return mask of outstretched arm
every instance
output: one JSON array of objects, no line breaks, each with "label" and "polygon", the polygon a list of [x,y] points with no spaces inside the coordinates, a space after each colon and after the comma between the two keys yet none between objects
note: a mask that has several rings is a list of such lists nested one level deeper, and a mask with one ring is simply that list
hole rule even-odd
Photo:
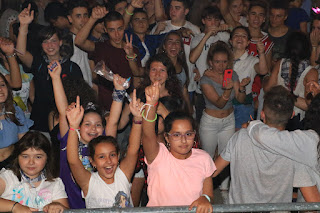
[{"label": "outstretched arm", "polygon": [[82,106],[80,106],[80,99],[78,95],[77,97],[76,104],[74,103],[69,106],[67,110],[67,117],[69,122],[70,128],[67,144],[67,157],[70,168],[73,176],[78,184],[82,190],[85,197],[87,194],[89,185],[89,181],[91,177],[91,173],[85,169],[81,161],[80,162],[78,151],[79,139],[76,131],[79,127],[84,114],[84,110]]},{"label": "outstretched arm", "polygon": [[[65,93],[60,75],[61,75],[61,70],[62,70],[61,66],[59,62],[55,60],[51,62],[48,66],[48,72],[51,77],[53,86],[53,89],[56,106],[58,110],[59,114],[59,128],[61,137],[63,137],[68,131],[69,127],[66,116],[66,110],[68,106],[68,103],[67,98]],[[56,65],[56,67],[52,69],[51,67]]]},{"label": "outstretched arm", "polygon": [[130,22],[131,17],[134,13],[134,10],[137,8],[143,8],[144,4],[143,6],[143,0],[132,0],[130,4],[129,2],[125,10],[125,14],[124,12],[123,16],[125,29],[127,29]]},{"label": "outstretched arm", "polygon": [[230,164],[230,162],[225,160],[220,156],[215,160],[216,171],[214,172],[212,177],[215,177],[219,175],[224,169],[226,167]]},{"label": "outstretched arm", "polygon": [[143,104],[140,100],[136,98],[136,90],[133,91],[133,96],[132,101],[130,104],[130,110],[134,117],[133,116],[133,121],[131,130],[129,138],[129,143],[126,155],[126,157],[121,161],[120,166],[121,169],[125,174],[129,181],[131,181],[132,175],[133,175],[136,164],[138,157],[138,152],[140,147],[142,130],[142,117],[140,111],[140,110],[143,106]]},{"label": "outstretched arm", "polygon": [[28,27],[31,22],[33,21],[34,17],[34,11],[30,11],[31,7],[31,3],[30,5],[29,3],[28,8],[26,8],[20,13],[18,17],[20,22],[20,26],[17,40],[17,44],[16,49],[21,53],[18,53],[18,55],[21,61],[30,69],[33,61],[33,57],[30,52],[26,51],[27,41]]},{"label": "outstretched arm", "polygon": [[257,74],[264,75],[266,75],[269,71],[268,65],[267,64],[267,60],[265,52],[265,48],[264,44],[260,41],[258,41],[257,44],[257,48],[259,55],[259,63],[255,64],[254,68]]},{"label": "outstretched arm", "polygon": [[146,100],[146,104],[148,104],[145,108],[143,116],[146,116],[143,120],[143,133],[142,142],[144,151],[148,164],[151,164],[158,154],[159,150],[159,145],[157,141],[157,137],[155,131],[155,121],[158,99],[159,101],[160,86],[160,82],[156,82],[152,85],[148,86],[145,90]]}]

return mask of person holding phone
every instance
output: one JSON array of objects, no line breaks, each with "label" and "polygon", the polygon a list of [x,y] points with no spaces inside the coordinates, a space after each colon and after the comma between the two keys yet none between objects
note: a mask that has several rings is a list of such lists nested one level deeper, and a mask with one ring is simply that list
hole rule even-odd
[{"label": "person holding phone", "polygon": [[[200,82],[201,89],[204,96],[206,107],[203,113],[200,123],[200,128],[199,130],[202,148],[209,153],[212,158],[213,158],[218,145],[218,154],[220,154],[226,146],[228,141],[235,131],[235,117],[234,117],[232,100],[235,98],[241,103],[245,101],[246,93],[245,86],[250,83],[250,78],[244,78],[240,84],[238,75],[232,70],[233,66],[233,55],[231,50],[225,42],[219,41],[211,46],[208,53],[207,61],[209,68],[201,79]],[[222,189],[227,190],[227,186]]]}]

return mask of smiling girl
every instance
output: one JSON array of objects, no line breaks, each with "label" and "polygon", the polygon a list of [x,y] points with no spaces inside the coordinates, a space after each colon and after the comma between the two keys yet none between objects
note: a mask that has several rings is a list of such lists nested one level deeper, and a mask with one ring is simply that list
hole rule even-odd
[{"label": "smiling girl", "polygon": [[63,184],[60,178],[54,178],[52,174],[52,169],[51,146],[49,141],[45,136],[38,132],[27,132],[16,145],[15,153],[12,167],[10,170],[2,169],[0,172],[0,212],[29,212],[34,211],[57,212],[61,212],[68,207],[67,195],[66,195]]}]

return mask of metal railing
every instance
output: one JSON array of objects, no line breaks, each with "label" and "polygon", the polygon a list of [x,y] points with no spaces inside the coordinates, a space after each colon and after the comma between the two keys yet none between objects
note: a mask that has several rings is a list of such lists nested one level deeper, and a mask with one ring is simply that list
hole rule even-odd
[{"label": "metal railing", "polygon": [[[213,212],[259,212],[282,211],[320,211],[320,203],[266,203],[264,204],[244,204],[222,205],[213,205]],[[194,207],[190,212],[187,206],[177,206],[175,207],[150,207],[122,208],[115,208],[93,209],[77,209],[67,210],[63,212],[70,213],[151,213],[155,212],[168,213],[193,213],[197,211]]]}]

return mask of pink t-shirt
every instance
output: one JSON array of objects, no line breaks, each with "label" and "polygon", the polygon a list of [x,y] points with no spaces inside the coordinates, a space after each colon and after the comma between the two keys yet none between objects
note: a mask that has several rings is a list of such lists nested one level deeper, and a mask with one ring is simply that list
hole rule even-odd
[{"label": "pink t-shirt", "polygon": [[146,158],[145,161],[148,166],[148,193],[149,201],[147,206],[170,206],[189,205],[201,196],[205,178],[210,177],[216,169],[215,165],[209,154],[202,150],[193,148],[191,156],[189,158],[182,160],[175,158],[168,150],[163,143],[159,143],[159,152],[157,156],[151,164],[147,163]]}]

